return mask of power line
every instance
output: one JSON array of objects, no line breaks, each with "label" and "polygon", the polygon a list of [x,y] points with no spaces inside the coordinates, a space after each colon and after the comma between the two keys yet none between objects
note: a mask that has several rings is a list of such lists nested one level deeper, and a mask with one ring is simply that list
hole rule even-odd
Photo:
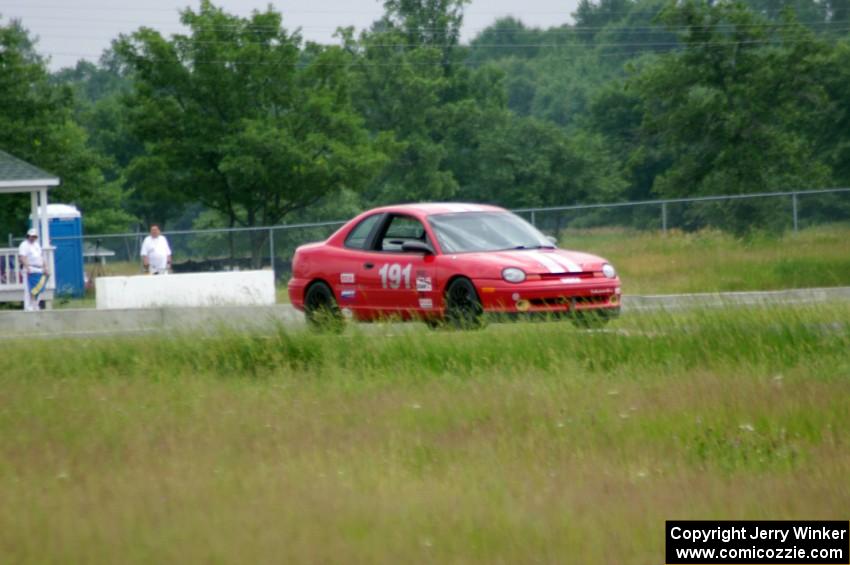
[{"label": "power line", "polygon": [[[503,49],[526,48],[586,48],[607,47],[615,45],[638,46],[646,44],[642,42],[631,43],[619,42],[600,43],[595,41],[591,43],[548,42],[534,43],[488,43],[472,42],[466,43],[446,42],[442,43],[436,42],[429,42],[424,46],[432,47],[456,47],[464,49]],[[413,48],[423,46],[421,43],[367,43],[358,45],[363,48]],[[234,45],[237,40],[203,40],[193,39],[189,36],[183,36],[194,44],[205,45]],[[91,38],[91,35],[37,34],[37,38],[68,39],[78,39]],[[269,41],[255,41],[240,39],[238,43],[244,45],[268,45]],[[850,32],[850,23],[831,31]],[[664,29],[660,28],[646,35],[670,34]],[[818,40],[822,36],[815,36],[812,41]],[[774,41],[772,38],[757,41]],[[340,46],[337,44],[328,44],[328,46]]]},{"label": "power line", "polygon": [[[633,43],[621,42],[585,44],[573,43],[569,44],[561,44],[551,43],[545,44],[497,45],[457,45],[458,48],[463,50],[480,48],[504,48],[508,49],[517,48],[548,48],[590,50],[599,48],[622,47],[634,48],[638,47],[693,46],[724,46],[754,44],[775,44],[779,45],[789,43],[815,43],[826,40],[819,38],[793,39],[789,40],[773,38],[759,39],[732,41],[689,42],[685,41],[667,42],[637,42]],[[378,44],[365,46],[367,50],[376,47],[379,48],[412,49],[419,47],[450,47],[450,44]],[[203,44],[207,43],[233,45],[228,42],[215,42],[191,41],[192,44]]]},{"label": "power line", "polygon": [[[173,13],[181,11],[185,8],[165,8],[114,6],[70,6],[59,4],[34,4],[28,1],[19,2],[11,0],[4,3],[10,6],[50,10],[72,10],[76,12],[82,11],[164,13]],[[514,12],[521,12],[521,15],[533,16],[540,15],[570,15],[576,13],[565,10],[532,10],[522,7],[515,11],[509,10],[461,10],[461,16],[495,15],[515,18],[519,20],[521,16],[516,16]],[[353,10],[349,8],[321,9],[298,9],[272,5],[273,9],[282,14],[314,14],[318,15],[327,14],[375,15],[379,17],[384,16],[382,12],[370,10]],[[667,6],[662,6],[645,10],[628,9],[624,10],[616,10],[602,9],[598,6],[594,6],[595,10],[591,13],[605,16],[616,15],[638,16],[645,15],[655,15],[664,10]],[[760,14],[768,12],[780,13],[780,10],[753,10],[754,13]],[[266,13],[259,10],[260,14]]]},{"label": "power line", "polygon": [[[747,29],[819,26],[830,26],[848,24],[850,20],[831,20],[829,21],[805,21],[788,23],[782,22],[762,22],[747,24],[715,22],[711,23],[668,26],[661,24],[645,26],[634,26],[618,27],[615,22],[602,26],[574,26],[567,24],[554,28],[539,30],[532,28],[525,28],[521,30],[511,30],[497,29],[490,26],[474,30],[480,32],[513,34],[532,33],[555,34],[571,34],[577,32],[610,30],[614,31],[655,30],[661,29],[670,30],[717,29]],[[260,24],[254,24],[248,21],[237,23],[227,24],[204,25],[201,29],[214,30],[276,31],[285,27]],[[70,21],[92,23],[111,23],[140,25],[138,20],[117,20],[53,16],[34,16],[25,18],[29,21],[59,21],[64,23]],[[376,33],[405,33],[410,30],[424,32],[446,32],[446,27],[417,26],[412,28],[398,27]],[[346,26],[297,26],[296,29],[332,31]],[[179,21],[147,23],[141,27],[167,25],[189,27]]]},{"label": "power line", "polygon": [[[821,35],[799,39],[771,38],[759,38],[729,41],[713,41],[689,42],[681,40],[660,42],[632,41],[599,42],[587,43],[560,43],[552,42],[540,43],[494,44],[478,43],[462,44],[450,42],[442,43],[413,44],[409,43],[368,43],[364,45],[358,44],[358,51],[362,51],[375,48],[409,49],[420,47],[456,47],[464,50],[487,49],[529,49],[533,48],[574,49],[590,50],[599,48],[618,47],[675,46],[686,44],[691,45],[719,45],[773,43],[810,42],[829,41]],[[192,45],[224,45],[231,46],[235,44],[248,45],[270,45],[265,41],[200,40],[185,36]],[[75,39],[81,36],[55,35],[50,35],[51,38],[62,38]],[[850,23],[833,31],[850,31]],[[340,47],[340,45],[332,44],[328,47]],[[658,34],[665,30],[657,30]]]},{"label": "power line", "polygon": [[[111,6],[99,6],[95,7],[58,5],[7,2],[7,4],[21,8],[25,7],[43,10],[60,10],[92,12],[98,11],[109,12],[173,13],[181,12],[184,8],[164,8]],[[375,15],[379,17],[383,15],[380,11],[368,10],[354,10],[346,8],[336,9],[294,9],[274,6],[280,14],[304,14],[319,15],[332,14]],[[463,15],[467,16],[490,15],[510,15],[512,11],[498,10],[462,10]],[[567,10],[549,10],[543,11],[522,9],[523,15],[570,15]],[[260,14],[267,13],[259,10]]]},{"label": "power line", "polygon": [[[672,33],[679,33],[689,31],[743,31],[776,30],[800,28],[808,29],[806,25],[800,24],[758,24],[750,25],[720,24],[700,26],[667,26],[659,24],[655,26],[614,27],[603,27],[597,28],[577,27],[555,32],[545,32],[541,35],[549,35],[569,37],[586,32],[610,31],[614,33],[633,34],[653,34],[661,32]],[[807,25],[816,26],[822,26],[826,28],[814,31],[841,31],[850,24],[850,20],[842,20],[842,21],[814,23]],[[198,29],[202,31],[264,31],[247,26],[243,28],[236,26],[223,27],[219,26],[204,26]],[[404,35],[403,30],[385,31],[372,32],[372,36],[389,35],[396,33]],[[37,33],[35,35],[51,37],[83,37],[52,34]],[[413,31],[421,31],[425,33],[445,30],[430,30],[426,28],[418,28]],[[289,35],[293,34],[285,28],[277,28]],[[185,27],[178,32],[192,31]],[[271,29],[268,31],[277,31],[277,29]],[[67,26],[61,26],[63,30]],[[149,26],[141,26],[150,29]],[[85,37],[91,37],[87,33]],[[157,29],[155,31],[164,32]],[[524,35],[519,33],[515,35]]]},{"label": "power line", "polygon": [[[785,41],[781,42],[772,40],[759,40],[736,42],[716,42],[684,44],[680,43],[665,43],[620,45],[611,45],[611,47],[629,47],[633,50],[616,53],[594,53],[594,57],[617,57],[650,53],[682,53],[687,52],[689,47],[697,46],[707,48],[715,48],[748,45],[756,46],[761,45],[765,46],[772,45],[780,47],[788,43],[813,43],[814,41],[806,39]],[[391,67],[398,68],[405,67],[458,66],[476,66],[464,60],[452,61],[416,61],[392,62],[358,61],[354,60],[342,62],[314,61],[307,63],[295,61],[294,65],[303,68],[314,66],[357,68],[380,67]],[[268,66],[293,65],[288,61],[211,60],[177,60],[182,65],[189,64],[194,66],[207,64],[214,65],[250,66],[257,65]],[[71,52],[52,52],[45,55],[50,56],[81,57],[97,57],[102,54]],[[561,59],[570,60],[577,58],[573,55]]]}]

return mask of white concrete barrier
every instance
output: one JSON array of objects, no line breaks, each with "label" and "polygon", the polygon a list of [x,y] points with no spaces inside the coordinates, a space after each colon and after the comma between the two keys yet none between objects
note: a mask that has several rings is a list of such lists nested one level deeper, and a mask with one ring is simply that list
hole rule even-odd
[{"label": "white concrete barrier", "polygon": [[270,270],[257,271],[238,271],[228,272],[134,276],[130,277],[100,277],[96,279],[96,309],[130,309],[172,307],[260,306],[276,304],[274,273]]}]

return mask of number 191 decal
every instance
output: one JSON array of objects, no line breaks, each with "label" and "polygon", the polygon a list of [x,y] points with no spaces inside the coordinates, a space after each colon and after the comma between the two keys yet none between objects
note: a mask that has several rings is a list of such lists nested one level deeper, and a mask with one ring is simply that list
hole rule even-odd
[{"label": "number 191 decal", "polygon": [[408,264],[404,267],[397,263],[392,264],[384,264],[379,271],[382,287],[384,288],[399,289],[404,282],[404,288],[411,289],[411,278],[412,264]]}]

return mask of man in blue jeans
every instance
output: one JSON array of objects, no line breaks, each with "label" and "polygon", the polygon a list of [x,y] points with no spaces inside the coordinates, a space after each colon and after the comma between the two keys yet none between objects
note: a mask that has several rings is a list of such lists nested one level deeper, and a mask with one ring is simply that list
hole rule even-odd
[{"label": "man in blue jeans", "polygon": [[44,290],[49,276],[49,270],[43,255],[42,249],[38,242],[38,231],[33,228],[27,231],[27,238],[19,246],[18,253],[24,276],[25,293],[24,298],[24,311],[39,311],[39,297]]}]

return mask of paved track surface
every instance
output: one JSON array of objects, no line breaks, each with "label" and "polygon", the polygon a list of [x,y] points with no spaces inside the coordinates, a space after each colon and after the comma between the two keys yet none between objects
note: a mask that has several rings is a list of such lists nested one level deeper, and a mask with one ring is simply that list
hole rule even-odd
[{"label": "paved track surface", "polygon": [[[89,309],[45,311],[33,313],[14,311],[0,311],[0,340],[17,339],[31,337],[86,337],[151,334],[166,331],[189,332],[208,332],[223,329],[234,331],[269,331],[281,326],[290,329],[304,328],[304,316],[289,305],[277,305],[272,307],[165,308],[138,310],[101,310]],[[623,296],[623,314],[645,311],[733,306],[810,304],[836,302],[850,302],[850,287],[835,287],[778,291],[636,296]],[[397,323],[392,331],[404,331]]]}]

